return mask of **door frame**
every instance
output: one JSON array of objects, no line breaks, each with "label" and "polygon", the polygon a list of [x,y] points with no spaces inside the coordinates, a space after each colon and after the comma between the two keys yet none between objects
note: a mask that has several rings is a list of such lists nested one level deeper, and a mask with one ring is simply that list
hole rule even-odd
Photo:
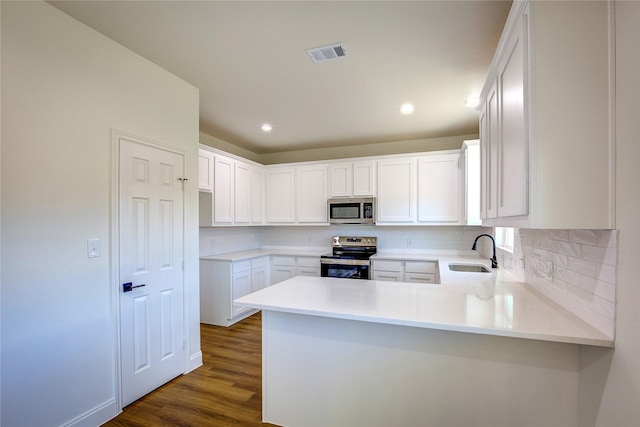
[{"label": "door frame", "polygon": [[[111,206],[110,237],[110,285],[111,323],[113,330],[113,364],[114,370],[113,387],[118,414],[122,412],[122,377],[121,354],[120,291],[121,284],[120,279],[120,223],[119,219],[120,211],[120,140],[124,139],[153,148],[177,154],[182,156],[184,176],[187,176],[187,151],[146,138],[111,128],[111,168],[110,197]],[[188,372],[189,354],[189,310],[188,295],[186,283],[187,278],[184,259],[186,251],[187,224],[187,200],[186,193],[183,193],[183,220],[182,225],[183,233],[183,269],[182,273],[183,299],[183,337],[184,347],[183,374]]]}]

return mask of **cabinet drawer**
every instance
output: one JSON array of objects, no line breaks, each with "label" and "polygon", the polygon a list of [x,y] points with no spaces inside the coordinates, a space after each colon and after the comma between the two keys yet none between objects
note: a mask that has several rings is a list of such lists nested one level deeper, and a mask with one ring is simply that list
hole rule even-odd
[{"label": "cabinet drawer", "polygon": [[379,271],[375,270],[373,274],[373,280],[384,281],[401,282],[402,280],[402,274],[401,272],[397,272]]},{"label": "cabinet drawer", "polygon": [[436,270],[436,262],[412,261],[405,261],[405,273],[425,273],[434,274]]},{"label": "cabinet drawer", "polygon": [[373,263],[373,267],[375,271],[396,272],[402,272],[402,261],[388,260],[375,260]]},{"label": "cabinet drawer", "polygon": [[296,262],[295,257],[279,256],[273,256],[272,259],[272,263],[273,265],[284,266],[289,266],[294,267],[296,266]]},{"label": "cabinet drawer", "polygon": [[265,256],[263,257],[255,258],[251,260],[251,266],[252,268],[263,267],[267,267],[269,264],[269,258]]},{"label": "cabinet drawer", "polygon": [[298,267],[297,274],[297,275],[301,276],[305,276],[320,277],[321,275],[321,271],[320,267]]},{"label": "cabinet drawer", "polygon": [[239,261],[233,262],[232,266],[232,270],[233,274],[234,274],[245,271],[249,271],[251,268],[251,260],[245,260],[243,261]]},{"label": "cabinet drawer", "polygon": [[416,283],[436,283],[435,274],[417,273],[406,273],[404,278],[405,282]]},{"label": "cabinet drawer", "polygon": [[303,267],[320,268],[320,258],[318,257],[298,257],[297,259],[297,263],[298,267]]}]

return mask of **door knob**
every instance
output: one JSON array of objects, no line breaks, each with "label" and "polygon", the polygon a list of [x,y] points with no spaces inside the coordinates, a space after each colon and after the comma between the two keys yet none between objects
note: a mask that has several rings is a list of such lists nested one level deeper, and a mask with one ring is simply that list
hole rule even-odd
[{"label": "door knob", "polygon": [[123,283],[123,292],[129,292],[133,290],[135,288],[143,287],[147,285],[145,284],[144,284],[133,286],[132,282],[126,282],[128,283]]}]

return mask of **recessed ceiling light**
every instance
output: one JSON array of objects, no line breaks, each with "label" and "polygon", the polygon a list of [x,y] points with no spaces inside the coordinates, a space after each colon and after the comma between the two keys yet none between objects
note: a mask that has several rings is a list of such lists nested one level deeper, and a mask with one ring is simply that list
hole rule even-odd
[{"label": "recessed ceiling light", "polygon": [[480,99],[477,97],[469,97],[464,100],[466,106],[473,108],[477,107],[480,103]]},{"label": "recessed ceiling light", "polygon": [[266,123],[263,123],[261,127],[262,131],[266,132],[270,132],[272,130],[272,126],[270,124]]},{"label": "recessed ceiling light", "polygon": [[414,107],[413,105],[409,103],[405,103],[400,107],[400,111],[401,113],[406,115],[410,114],[414,112]]}]

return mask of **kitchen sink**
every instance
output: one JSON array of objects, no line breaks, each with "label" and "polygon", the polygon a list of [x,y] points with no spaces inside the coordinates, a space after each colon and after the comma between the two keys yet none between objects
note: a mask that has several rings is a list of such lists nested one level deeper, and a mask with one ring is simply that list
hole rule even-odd
[{"label": "kitchen sink", "polygon": [[483,265],[477,264],[464,264],[450,263],[449,268],[451,271],[462,272],[489,273],[492,271]]}]

